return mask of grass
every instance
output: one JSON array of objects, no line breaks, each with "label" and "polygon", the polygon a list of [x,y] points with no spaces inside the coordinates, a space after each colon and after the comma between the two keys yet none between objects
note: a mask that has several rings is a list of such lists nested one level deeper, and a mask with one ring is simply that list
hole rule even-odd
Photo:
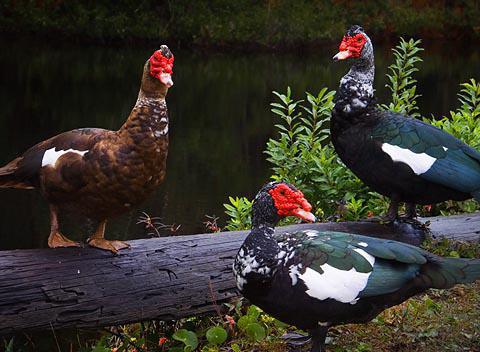
[{"label": "grass", "polygon": [[[480,300],[480,282],[468,285],[461,285],[449,290],[431,290],[427,293],[408,300],[402,304],[386,310],[370,323],[358,325],[354,324],[334,327],[329,330],[329,343],[327,347],[327,352],[363,352],[372,351],[395,352],[408,352],[467,351],[480,351]],[[277,339],[257,345],[258,351],[287,351],[287,346]]]},{"label": "grass", "polygon": [[329,351],[341,352],[352,351],[379,351],[406,352],[421,351],[425,352],[448,351],[480,351],[480,311],[472,307],[480,307],[480,282],[468,285],[460,285],[448,290],[431,290],[426,294],[418,296],[385,311],[370,323],[362,325],[349,325],[337,327],[331,330],[330,334],[333,338],[333,343],[328,347]]}]

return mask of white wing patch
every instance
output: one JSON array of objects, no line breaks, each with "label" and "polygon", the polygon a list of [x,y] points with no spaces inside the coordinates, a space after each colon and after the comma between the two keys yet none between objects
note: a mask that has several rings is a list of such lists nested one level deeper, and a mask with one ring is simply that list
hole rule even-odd
[{"label": "white wing patch", "polygon": [[[304,282],[308,289],[306,292],[309,296],[322,300],[331,298],[343,303],[356,303],[359,294],[366,286],[371,272],[367,273],[358,273],[354,267],[348,271],[338,269],[328,264],[322,264],[323,275],[308,267],[305,272],[298,277]],[[361,249],[353,249],[361,255],[373,266],[376,258]]]},{"label": "white wing patch", "polygon": [[426,172],[430,169],[437,159],[425,153],[415,153],[409,150],[393,145],[386,143],[382,143],[382,149],[385,153],[389,155],[394,162],[401,162],[409,166],[413,170],[415,174],[420,175]]},{"label": "white wing patch", "polygon": [[55,147],[45,151],[45,152],[42,159],[42,167],[49,165],[53,166],[55,168],[57,160],[63,155],[70,152],[78,154],[82,156],[88,152],[88,150],[84,151],[80,151],[73,149],[55,151]]}]

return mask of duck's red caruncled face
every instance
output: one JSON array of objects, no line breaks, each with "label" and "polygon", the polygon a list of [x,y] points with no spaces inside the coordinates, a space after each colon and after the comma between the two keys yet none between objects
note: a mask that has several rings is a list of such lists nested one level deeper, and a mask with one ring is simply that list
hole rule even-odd
[{"label": "duck's red caruncled face", "polygon": [[173,82],[171,76],[173,73],[174,56],[173,55],[169,58],[164,56],[161,50],[157,50],[150,58],[150,74],[154,77],[158,79],[165,85],[169,88],[173,85]]},{"label": "duck's red caruncled face", "polygon": [[367,41],[366,37],[360,33],[353,36],[344,36],[340,44],[339,49],[339,53],[334,56],[334,60],[343,60],[349,58],[360,58],[362,50],[364,46]]},{"label": "duck's red caruncled face", "polygon": [[273,199],[278,215],[282,217],[291,216],[295,216],[309,222],[313,222],[316,220],[314,215],[311,213],[312,207],[308,201],[305,198],[302,192],[298,190],[294,191],[291,188],[284,184],[279,184],[274,188],[269,191],[269,193]]}]

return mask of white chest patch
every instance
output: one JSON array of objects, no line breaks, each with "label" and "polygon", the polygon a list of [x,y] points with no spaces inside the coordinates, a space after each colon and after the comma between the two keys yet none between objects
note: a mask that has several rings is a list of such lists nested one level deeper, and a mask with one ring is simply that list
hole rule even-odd
[{"label": "white chest patch", "polygon": [[[308,267],[305,272],[298,277],[304,282],[308,289],[306,292],[309,296],[322,300],[330,298],[343,303],[356,303],[358,295],[366,286],[371,273],[358,273],[354,267],[348,271],[338,269],[328,264],[322,264],[323,275]],[[373,266],[376,258],[361,249],[353,249],[361,255]]]},{"label": "white chest patch", "polygon": [[156,137],[159,137],[167,134],[168,132],[168,125],[167,125],[161,130],[156,130],[154,133]]},{"label": "white chest patch", "polygon": [[387,144],[389,143],[382,143],[382,149],[385,153],[389,155],[394,162],[401,162],[409,166],[413,170],[415,174],[420,175],[426,172],[430,169],[437,159],[425,153],[415,153],[407,149],[402,148],[398,146]]},{"label": "white chest patch", "polygon": [[50,165],[54,167],[55,168],[57,160],[63,155],[70,152],[78,154],[82,156],[88,152],[88,150],[84,151],[81,151],[73,149],[55,151],[55,147],[45,151],[44,156],[43,154],[42,162],[41,166],[44,167],[48,165]]},{"label": "white chest patch", "polygon": [[365,103],[361,100],[357,98],[354,98],[352,101],[352,105],[357,108],[364,108],[368,105]]}]

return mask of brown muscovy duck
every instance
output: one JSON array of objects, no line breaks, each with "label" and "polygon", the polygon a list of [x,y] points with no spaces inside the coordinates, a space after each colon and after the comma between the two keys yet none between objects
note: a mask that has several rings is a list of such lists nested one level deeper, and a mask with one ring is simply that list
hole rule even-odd
[{"label": "brown muscovy duck", "polygon": [[[252,206],[252,229],[239,250],[234,262],[233,269],[237,286],[243,296],[269,314],[284,322],[309,332],[312,344],[311,352],[325,352],[325,340],[329,327],[345,324],[369,322],[385,309],[401,303],[409,298],[430,288],[446,289],[461,283],[470,283],[480,279],[480,259],[447,258],[438,256],[411,245],[395,241],[341,232],[309,230],[287,233],[275,233],[275,227],[282,218],[292,216],[308,221],[315,221],[311,206],[300,190],[285,182],[273,182],[264,186],[257,195]],[[307,337],[289,334],[290,343],[300,345],[308,341]]]},{"label": "brown muscovy duck", "polygon": [[166,45],[162,45],[145,63],[138,99],[127,120],[118,131],[113,131],[95,128],[84,128],[65,132],[39,143],[0,169],[0,188],[38,189],[49,203],[50,211],[51,230],[48,240],[49,247],[62,247],[79,246],[79,243],[70,240],[59,231],[58,212],[64,210],[87,217],[98,223],[98,229],[87,239],[90,246],[114,252],[130,246],[126,242],[106,240],[104,234],[107,219],[111,218],[126,212],[147,198],[164,179],[166,171],[166,162],[168,150],[168,121],[167,106],[165,100],[168,90],[173,84],[172,77],[174,56]]}]

